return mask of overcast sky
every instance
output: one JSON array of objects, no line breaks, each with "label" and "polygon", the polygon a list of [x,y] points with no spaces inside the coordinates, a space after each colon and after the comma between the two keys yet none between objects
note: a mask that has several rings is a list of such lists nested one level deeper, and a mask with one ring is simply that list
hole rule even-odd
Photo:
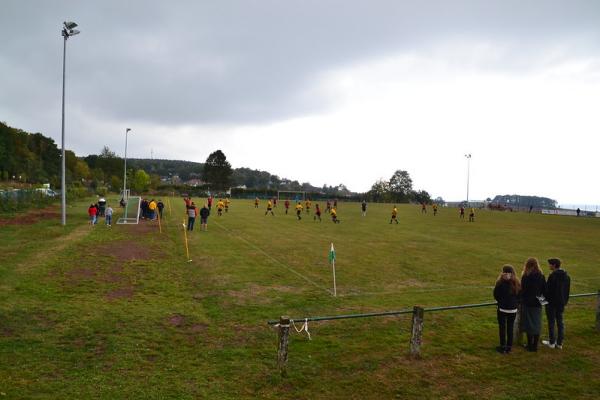
[{"label": "overcast sky", "polygon": [[552,197],[561,203],[600,204],[598,141],[600,130],[600,1],[449,1],[324,1],[103,1],[99,2],[0,0],[0,119],[12,126],[50,136],[60,145],[62,65],[62,21],[77,21],[81,34],[67,40],[66,146],[80,155],[98,153],[105,144],[122,156],[125,129],[130,126],[129,157],[180,159],[203,162],[210,153],[221,148],[234,167],[251,167],[316,185],[345,183],[352,191],[366,191],[378,178],[388,179],[397,168],[409,171],[415,187],[452,201],[466,198],[467,162],[464,155],[471,152],[470,199],[481,199],[498,194],[525,194]]}]

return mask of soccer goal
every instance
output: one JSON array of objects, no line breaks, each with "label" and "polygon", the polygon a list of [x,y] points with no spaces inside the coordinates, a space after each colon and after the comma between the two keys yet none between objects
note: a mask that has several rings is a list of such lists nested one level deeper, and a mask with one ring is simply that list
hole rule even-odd
[{"label": "soccer goal", "polygon": [[306,197],[306,192],[304,191],[278,191],[278,200],[289,200],[300,201],[300,200],[304,201]]},{"label": "soccer goal", "polygon": [[129,197],[126,202],[125,201],[123,216],[117,220],[117,224],[138,224],[139,222],[140,213],[141,197],[137,196]]}]

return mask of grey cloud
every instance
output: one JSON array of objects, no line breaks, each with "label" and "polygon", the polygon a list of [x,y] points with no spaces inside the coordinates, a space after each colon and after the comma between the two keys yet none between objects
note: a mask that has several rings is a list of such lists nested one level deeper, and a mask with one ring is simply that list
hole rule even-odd
[{"label": "grey cloud", "polygon": [[62,59],[61,21],[71,18],[79,23],[82,33],[68,42],[68,99],[97,117],[109,120],[135,120],[166,125],[259,123],[326,111],[335,100],[310,94],[321,72],[388,54],[416,51],[434,42],[455,37],[515,43],[514,64],[504,67],[525,68],[532,62],[531,54],[538,46],[570,41],[582,44],[576,51],[587,52],[592,44],[597,48],[600,1],[441,1],[415,2],[387,1],[204,1],[150,2],[146,1],[55,2],[4,0],[0,17],[0,34],[5,38],[0,55],[0,89],[3,93],[0,108],[35,118],[59,114]]}]

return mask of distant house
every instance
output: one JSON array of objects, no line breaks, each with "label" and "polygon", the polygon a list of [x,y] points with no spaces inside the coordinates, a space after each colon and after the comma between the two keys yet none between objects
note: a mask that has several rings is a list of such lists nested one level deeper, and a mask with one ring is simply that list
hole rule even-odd
[{"label": "distant house", "polygon": [[185,180],[184,184],[191,187],[195,187],[202,186],[206,184],[205,182],[199,179],[190,179],[186,181]]}]

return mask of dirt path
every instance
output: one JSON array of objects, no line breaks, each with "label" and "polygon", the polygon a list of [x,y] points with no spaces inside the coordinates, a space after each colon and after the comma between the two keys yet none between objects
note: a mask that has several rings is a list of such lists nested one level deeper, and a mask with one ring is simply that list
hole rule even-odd
[{"label": "dirt path", "polygon": [[48,242],[44,243],[44,247],[37,252],[22,260],[17,266],[17,271],[26,271],[43,263],[52,258],[68,247],[79,241],[91,232],[89,225],[82,225],[77,227],[67,235],[58,237]]}]

